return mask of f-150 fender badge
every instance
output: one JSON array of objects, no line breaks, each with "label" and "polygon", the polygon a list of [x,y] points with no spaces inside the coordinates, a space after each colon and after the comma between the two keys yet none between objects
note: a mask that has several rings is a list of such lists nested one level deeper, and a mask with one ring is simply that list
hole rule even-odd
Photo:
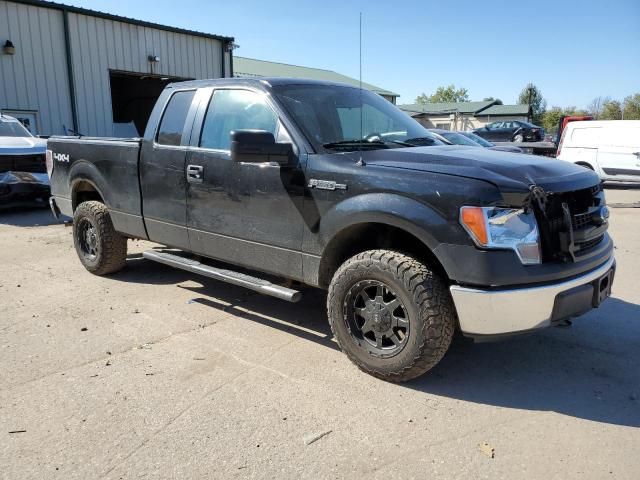
[{"label": "f-150 fender badge", "polygon": [[326,180],[310,179],[308,186],[310,188],[315,188],[325,190],[346,190],[348,185],[344,184],[340,184],[333,181]]}]

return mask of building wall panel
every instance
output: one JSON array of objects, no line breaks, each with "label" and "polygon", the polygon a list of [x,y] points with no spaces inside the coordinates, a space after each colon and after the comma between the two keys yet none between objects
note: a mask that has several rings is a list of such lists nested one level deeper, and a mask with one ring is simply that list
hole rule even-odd
[{"label": "building wall panel", "polygon": [[[76,85],[79,129],[85,135],[111,136],[113,131],[109,71],[116,70],[140,74],[149,74],[185,78],[217,78],[222,75],[221,40],[212,39],[119,22],[108,19],[98,18],[76,13],[69,13],[69,25],[71,40],[72,60]],[[161,62],[153,63],[148,61],[148,55],[158,55]]]},{"label": "building wall panel", "polygon": [[17,49],[14,55],[0,54],[0,110],[16,110],[37,112],[38,134],[63,134],[65,128],[72,127],[71,105],[65,51],[63,17],[60,11],[0,0],[0,42],[3,46],[7,39],[12,41]]},{"label": "building wall panel", "polygon": [[[175,32],[72,12],[68,12],[68,20],[72,70],[76,93],[75,103],[78,121],[77,130],[84,134],[107,136],[113,134],[109,70],[116,70],[134,73],[186,78],[217,78],[222,76],[222,40]],[[71,100],[64,32],[64,14],[62,10],[0,0],[0,44],[10,39],[16,46],[16,55],[0,55],[0,108],[5,110],[37,111],[38,132],[42,134],[62,134],[73,125]],[[161,60],[155,64],[148,61],[148,55],[159,55]],[[225,74],[229,77],[229,55],[225,54]]]}]

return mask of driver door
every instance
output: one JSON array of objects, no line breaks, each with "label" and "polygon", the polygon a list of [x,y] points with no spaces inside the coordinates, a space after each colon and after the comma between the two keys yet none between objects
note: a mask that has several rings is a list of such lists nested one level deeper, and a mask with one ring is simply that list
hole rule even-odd
[{"label": "driver door", "polygon": [[234,130],[256,129],[272,132],[279,143],[292,142],[265,93],[247,89],[219,88],[212,91],[209,99],[202,102],[196,119],[192,145],[187,155],[187,224],[191,249],[206,256],[276,274],[302,279],[302,262],[301,247],[304,224],[300,211],[303,198],[305,182],[301,162],[291,166],[282,166],[266,161],[262,163],[240,163],[232,161],[230,153],[230,132]]}]

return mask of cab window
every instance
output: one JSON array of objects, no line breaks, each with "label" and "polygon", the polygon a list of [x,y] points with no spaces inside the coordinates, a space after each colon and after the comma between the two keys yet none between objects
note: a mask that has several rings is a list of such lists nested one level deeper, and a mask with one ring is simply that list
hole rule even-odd
[{"label": "cab window", "polygon": [[194,96],[195,90],[189,91],[180,91],[173,94],[168,102],[162,117],[157,135],[157,143],[164,145],[177,146],[181,144],[183,131],[185,126],[186,118]]},{"label": "cab window", "polygon": [[[230,132],[236,130],[262,130],[273,133],[276,138],[279,127],[279,121],[277,115],[267,103],[263,94],[245,90],[216,90],[212,96],[205,117],[200,138],[199,147],[222,150],[230,150]],[[281,137],[285,137],[285,141],[290,141],[285,131]]]}]

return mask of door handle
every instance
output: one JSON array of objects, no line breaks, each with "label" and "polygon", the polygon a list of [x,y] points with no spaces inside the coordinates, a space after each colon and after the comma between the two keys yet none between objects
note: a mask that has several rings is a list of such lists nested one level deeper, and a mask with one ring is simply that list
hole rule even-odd
[{"label": "door handle", "polygon": [[193,183],[202,183],[204,174],[204,167],[197,165],[187,165],[187,178],[188,182]]}]

